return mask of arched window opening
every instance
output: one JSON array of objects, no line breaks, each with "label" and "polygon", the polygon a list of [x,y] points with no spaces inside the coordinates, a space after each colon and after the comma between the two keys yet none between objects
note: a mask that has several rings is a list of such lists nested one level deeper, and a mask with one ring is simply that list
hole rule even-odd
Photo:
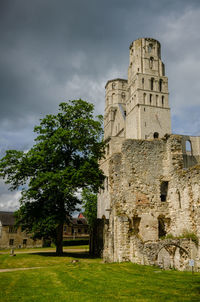
[{"label": "arched window opening", "polygon": [[180,209],[181,207],[181,196],[179,190],[177,190],[178,199],[178,203]]},{"label": "arched window opening", "polygon": [[116,84],[114,83],[112,83],[112,89],[115,89]]},{"label": "arched window opening", "polygon": [[115,97],[115,93],[113,93],[112,96],[112,103],[114,101]]},{"label": "arched window opening", "polygon": [[159,133],[158,132],[154,132],[153,136],[155,140],[156,139],[159,138]]},{"label": "arched window opening", "polygon": [[123,91],[121,95],[122,99],[125,99],[125,93]]},{"label": "arched window opening", "polygon": [[162,88],[163,80],[161,78],[159,81],[159,91],[162,92]]},{"label": "arched window opening", "polygon": [[153,65],[154,59],[153,57],[150,57],[149,64],[149,68],[152,69],[153,69]]},{"label": "arched window opening", "polygon": [[185,146],[186,150],[186,152],[188,155],[192,155],[192,148],[191,141],[190,140],[186,140]]},{"label": "arched window opening", "polygon": [[148,53],[151,53],[153,46],[153,44],[149,44],[148,47]]},{"label": "arched window opening", "polygon": [[152,103],[152,94],[150,94],[150,106]]},{"label": "arched window opening", "polygon": [[153,90],[154,88],[154,78],[151,78],[150,83],[150,89]]},{"label": "arched window opening", "polygon": [[156,95],[156,106],[158,106],[158,95]]},{"label": "arched window opening", "polygon": [[141,219],[141,218],[136,216],[136,217],[133,218],[133,228],[136,234],[140,233],[139,232],[139,227]]},{"label": "arched window opening", "polygon": [[161,238],[166,236],[165,223],[164,218],[160,217],[158,219],[158,237]]},{"label": "arched window opening", "polygon": [[144,78],[142,78],[142,87],[144,90]]},{"label": "arched window opening", "polygon": [[145,105],[146,101],[146,93],[144,93],[143,96],[143,102]]},{"label": "arched window opening", "polygon": [[135,216],[131,219],[133,220],[129,220],[129,229],[132,234],[137,235],[139,232],[139,227],[141,219],[140,217],[136,216]]},{"label": "arched window opening", "polygon": [[168,181],[162,181],[160,187],[160,198],[162,202],[165,202],[167,200],[168,188]]},{"label": "arched window opening", "polygon": [[164,96],[162,96],[162,107],[164,107]]}]

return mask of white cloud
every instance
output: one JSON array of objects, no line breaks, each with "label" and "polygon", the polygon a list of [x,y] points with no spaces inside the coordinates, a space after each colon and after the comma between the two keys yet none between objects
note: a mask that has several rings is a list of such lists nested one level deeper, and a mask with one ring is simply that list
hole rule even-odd
[{"label": "white cloud", "polygon": [[10,192],[2,194],[1,195],[0,207],[0,211],[16,211],[19,207],[19,200],[21,196],[21,192],[19,191],[15,192]]}]

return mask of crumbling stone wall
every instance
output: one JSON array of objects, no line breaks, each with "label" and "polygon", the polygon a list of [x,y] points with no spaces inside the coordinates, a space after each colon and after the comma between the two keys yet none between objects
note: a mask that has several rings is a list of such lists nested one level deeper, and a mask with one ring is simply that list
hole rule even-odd
[{"label": "crumbling stone wall", "polygon": [[188,259],[194,257],[197,269],[200,265],[200,250],[197,242],[200,237],[200,226],[198,222],[200,217],[200,137],[171,135],[171,128],[170,109],[168,99],[168,80],[165,74],[165,69],[161,57],[161,45],[157,40],[150,38],[142,38],[133,42],[130,46],[130,56],[127,80],[117,78],[106,82],[106,96],[104,122],[104,137],[106,144],[106,154],[100,165],[106,177],[103,190],[98,194],[98,219],[108,222],[101,224],[102,234],[99,241],[103,244],[101,250],[105,261],[129,261],[146,264],[156,264],[167,268],[173,266],[179,269],[188,269]]},{"label": "crumbling stone wall", "polygon": [[124,140],[120,152],[114,154],[107,160],[108,168],[110,206],[109,213],[109,223],[107,224],[104,239],[103,257],[107,261],[130,261],[142,264],[155,264],[166,267],[174,267],[178,269],[188,269],[188,261],[191,257],[195,258],[196,268],[200,267],[200,251],[197,245],[189,238],[181,238],[190,234],[196,235],[200,239],[200,228],[199,224],[200,214],[199,208],[200,204],[200,192],[199,188],[200,178],[200,166],[198,165],[186,169],[184,166],[183,137],[176,135],[171,135],[161,139],[149,140]]}]

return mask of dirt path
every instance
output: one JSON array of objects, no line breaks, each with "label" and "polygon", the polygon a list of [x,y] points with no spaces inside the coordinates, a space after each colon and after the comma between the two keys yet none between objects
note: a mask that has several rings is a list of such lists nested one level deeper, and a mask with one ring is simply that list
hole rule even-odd
[{"label": "dirt path", "polygon": [[[16,256],[17,254],[34,253],[45,253],[54,252],[55,254],[55,249],[47,249],[43,250],[35,250],[19,251],[19,250],[15,252]],[[43,268],[45,267],[29,267],[27,268],[16,268],[4,269],[0,269],[0,273],[6,272],[21,271],[26,270],[30,270]],[[87,252],[89,251],[83,248],[81,249],[63,249],[63,252],[67,252],[72,253],[70,252],[76,253]],[[6,252],[1,252],[0,254],[10,254],[10,251],[4,251]]]},{"label": "dirt path", "polygon": [[0,269],[0,273],[7,272],[19,271],[28,270],[39,269],[44,267],[31,267],[29,268],[18,268],[4,269]]}]

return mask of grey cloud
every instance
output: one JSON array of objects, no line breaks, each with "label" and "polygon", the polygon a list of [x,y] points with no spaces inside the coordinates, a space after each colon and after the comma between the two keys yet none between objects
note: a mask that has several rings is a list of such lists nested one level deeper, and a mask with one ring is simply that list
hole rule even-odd
[{"label": "grey cloud", "polygon": [[[132,41],[140,37],[149,36],[156,38],[161,42],[162,46],[163,59],[165,63],[170,87],[170,102],[172,107],[174,131],[187,131],[188,126],[192,134],[198,133],[198,115],[193,112],[200,112],[198,97],[199,93],[199,67],[198,56],[200,45],[199,36],[200,4],[198,0],[156,0],[152,1],[144,0],[72,0],[36,0],[32,1],[22,0],[0,0],[0,100],[1,104],[0,117],[0,155],[8,148],[28,149],[34,141],[33,128],[45,114],[56,112],[60,102],[78,98],[94,102],[97,114],[103,114],[104,108],[104,87],[107,80],[117,77],[127,77],[129,45]],[[192,107],[190,112],[194,117],[193,127],[189,127],[189,122],[184,122],[186,116],[182,108],[188,106]]]},{"label": "grey cloud", "polygon": [[166,16],[162,19],[164,25],[160,30],[160,39],[163,45],[165,45],[165,54],[167,62],[167,75],[169,79],[170,102],[172,110],[173,131],[177,133],[184,133],[196,135],[200,134],[199,122],[200,104],[199,96],[200,94],[200,85],[199,87],[200,76],[199,69],[200,71],[199,48],[200,48],[199,27],[200,7],[195,7],[188,6],[178,18],[172,14],[168,19]]}]

